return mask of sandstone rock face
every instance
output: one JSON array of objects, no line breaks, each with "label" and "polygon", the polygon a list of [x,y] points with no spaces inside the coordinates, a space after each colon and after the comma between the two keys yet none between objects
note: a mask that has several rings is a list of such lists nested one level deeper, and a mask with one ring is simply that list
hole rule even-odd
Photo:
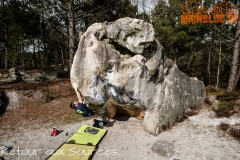
[{"label": "sandstone rock face", "polygon": [[121,19],[115,22],[116,23],[111,23],[106,26],[106,36],[113,41],[124,47],[125,47],[131,51],[136,54],[141,54],[145,48],[149,46],[154,40],[154,35],[155,35],[153,27],[149,24],[141,20],[128,18],[124,18],[126,19]]},{"label": "sandstone rock face", "polygon": [[166,58],[163,53],[163,48],[159,42],[155,38],[155,33],[152,25],[142,20],[127,18],[123,18],[114,22],[96,23],[90,26],[85,33],[81,35],[79,44],[70,73],[71,83],[77,83],[79,89],[86,100],[95,105],[111,104],[124,114],[132,116],[138,116],[137,113],[144,111],[146,112],[143,122],[145,129],[149,132],[155,135],[159,134],[163,127],[176,120],[189,106],[201,104],[205,101],[206,94],[204,84],[196,78],[190,78],[180,71],[176,65],[171,60]]}]

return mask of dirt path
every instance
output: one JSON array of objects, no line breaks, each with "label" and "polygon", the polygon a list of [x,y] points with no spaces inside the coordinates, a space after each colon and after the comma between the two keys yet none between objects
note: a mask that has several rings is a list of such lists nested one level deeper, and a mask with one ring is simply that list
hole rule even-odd
[{"label": "dirt path", "polygon": [[[198,114],[190,117],[179,123],[157,136],[154,136],[144,131],[141,120],[122,116],[112,120],[105,127],[108,131],[106,135],[99,145],[92,159],[95,160],[144,160],[148,159],[159,160],[175,160],[179,159],[186,160],[240,160],[240,142],[235,139],[223,131],[217,129],[218,125],[223,122],[232,125],[240,123],[240,114],[227,118],[216,118],[215,113],[209,105],[204,105]],[[75,113],[69,107],[69,102],[75,98],[75,94],[68,79],[62,79],[40,84],[29,84],[25,83],[2,85],[0,90],[8,91],[15,96],[16,103],[11,107],[12,103],[10,100],[9,107],[10,109],[0,117],[0,155],[7,160],[42,160],[46,158],[64,142],[83,124],[93,125],[93,119],[85,119]],[[161,156],[153,152],[151,148],[157,140],[171,145],[171,148],[163,147],[161,152],[166,152],[166,156]],[[49,136],[53,127],[63,131],[55,137]],[[4,150],[4,146],[12,146],[13,148],[11,155]]]}]

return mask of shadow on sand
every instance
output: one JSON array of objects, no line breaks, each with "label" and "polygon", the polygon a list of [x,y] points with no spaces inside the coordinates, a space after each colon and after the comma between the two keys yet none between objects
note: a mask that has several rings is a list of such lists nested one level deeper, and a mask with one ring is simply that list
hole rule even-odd
[{"label": "shadow on sand", "polygon": [[1,91],[0,96],[0,101],[1,99],[0,104],[0,116],[2,116],[6,111],[7,107],[9,103],[9,99],[6,95],[4,91]]}]

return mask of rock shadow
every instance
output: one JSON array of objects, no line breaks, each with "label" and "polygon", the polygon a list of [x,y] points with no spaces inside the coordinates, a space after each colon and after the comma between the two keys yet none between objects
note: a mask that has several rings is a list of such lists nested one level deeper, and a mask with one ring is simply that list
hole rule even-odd
[{"label": "rock shadow", "polygon": [[113,119],[120,121],[128,121],[130,117],[128,116],[120,115],[122,116],[118,115],[120,116],[117,116]]},{"label": "rock shadow", "polygon": [[103,127],[113,127],[113,126],[116,121],[116,119],[112,119],[108,121],[107,121],[106,125]]},{"label": "rock shadow", "polygon": [[128,116],[124,116],[120,115],[122,116],[117,116],[112,119],[106,122],[108,123],[104,126],[107,127],[113,127],[113,126],[116,121],[128,121],[130,117]]},{"label": "rock shadow", "polygon": [[0,116],[2,116],[6,111],[7,107],[9,103],[9,99],[6,95],[4,91],[1,91],[0,94]]}]

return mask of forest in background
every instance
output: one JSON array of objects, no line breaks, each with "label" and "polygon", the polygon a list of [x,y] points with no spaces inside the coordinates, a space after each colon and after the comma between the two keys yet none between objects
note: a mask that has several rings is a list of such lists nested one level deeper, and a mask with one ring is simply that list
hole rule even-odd
[{"label": "forest in background", "polygon": [[[185,5],[186,0],[94,0],[50,0],[46,1],[42,0],[2,0],[0,3],[0,69],[8,69],[14,67],[20,67],[26,69],[34,69],[49,70],[52,66],[60,64],[70,68],[75,53],[77,49],[80,34],[85,31],[92,24],[97,22],[114,21],[120,18],[127,17],[142,19],[153,24],[156,32],[156,37],[164,47],[164,52],[166,56],[174,61],[178,66],[180,70],[190,76],[196,77],[204,82],[205,85],[211,85],[223,88],[229,88],[229,78],[230,72],[234,79],[231,90],[238,86],[238,74],[239,70],[238,65],[239,44],[235,44],[239,38],[240,23],[236,24],[180,24],[181,6]],[[217,0],[204,0],[204,6],[210,7],[216,4]],[[232,72],[233,60],[235,60],[235,73]],[[231,2],[239,7],[239,2],[232,0]],[[238,45],[234,55],[234,51],[235,45]]]}]

